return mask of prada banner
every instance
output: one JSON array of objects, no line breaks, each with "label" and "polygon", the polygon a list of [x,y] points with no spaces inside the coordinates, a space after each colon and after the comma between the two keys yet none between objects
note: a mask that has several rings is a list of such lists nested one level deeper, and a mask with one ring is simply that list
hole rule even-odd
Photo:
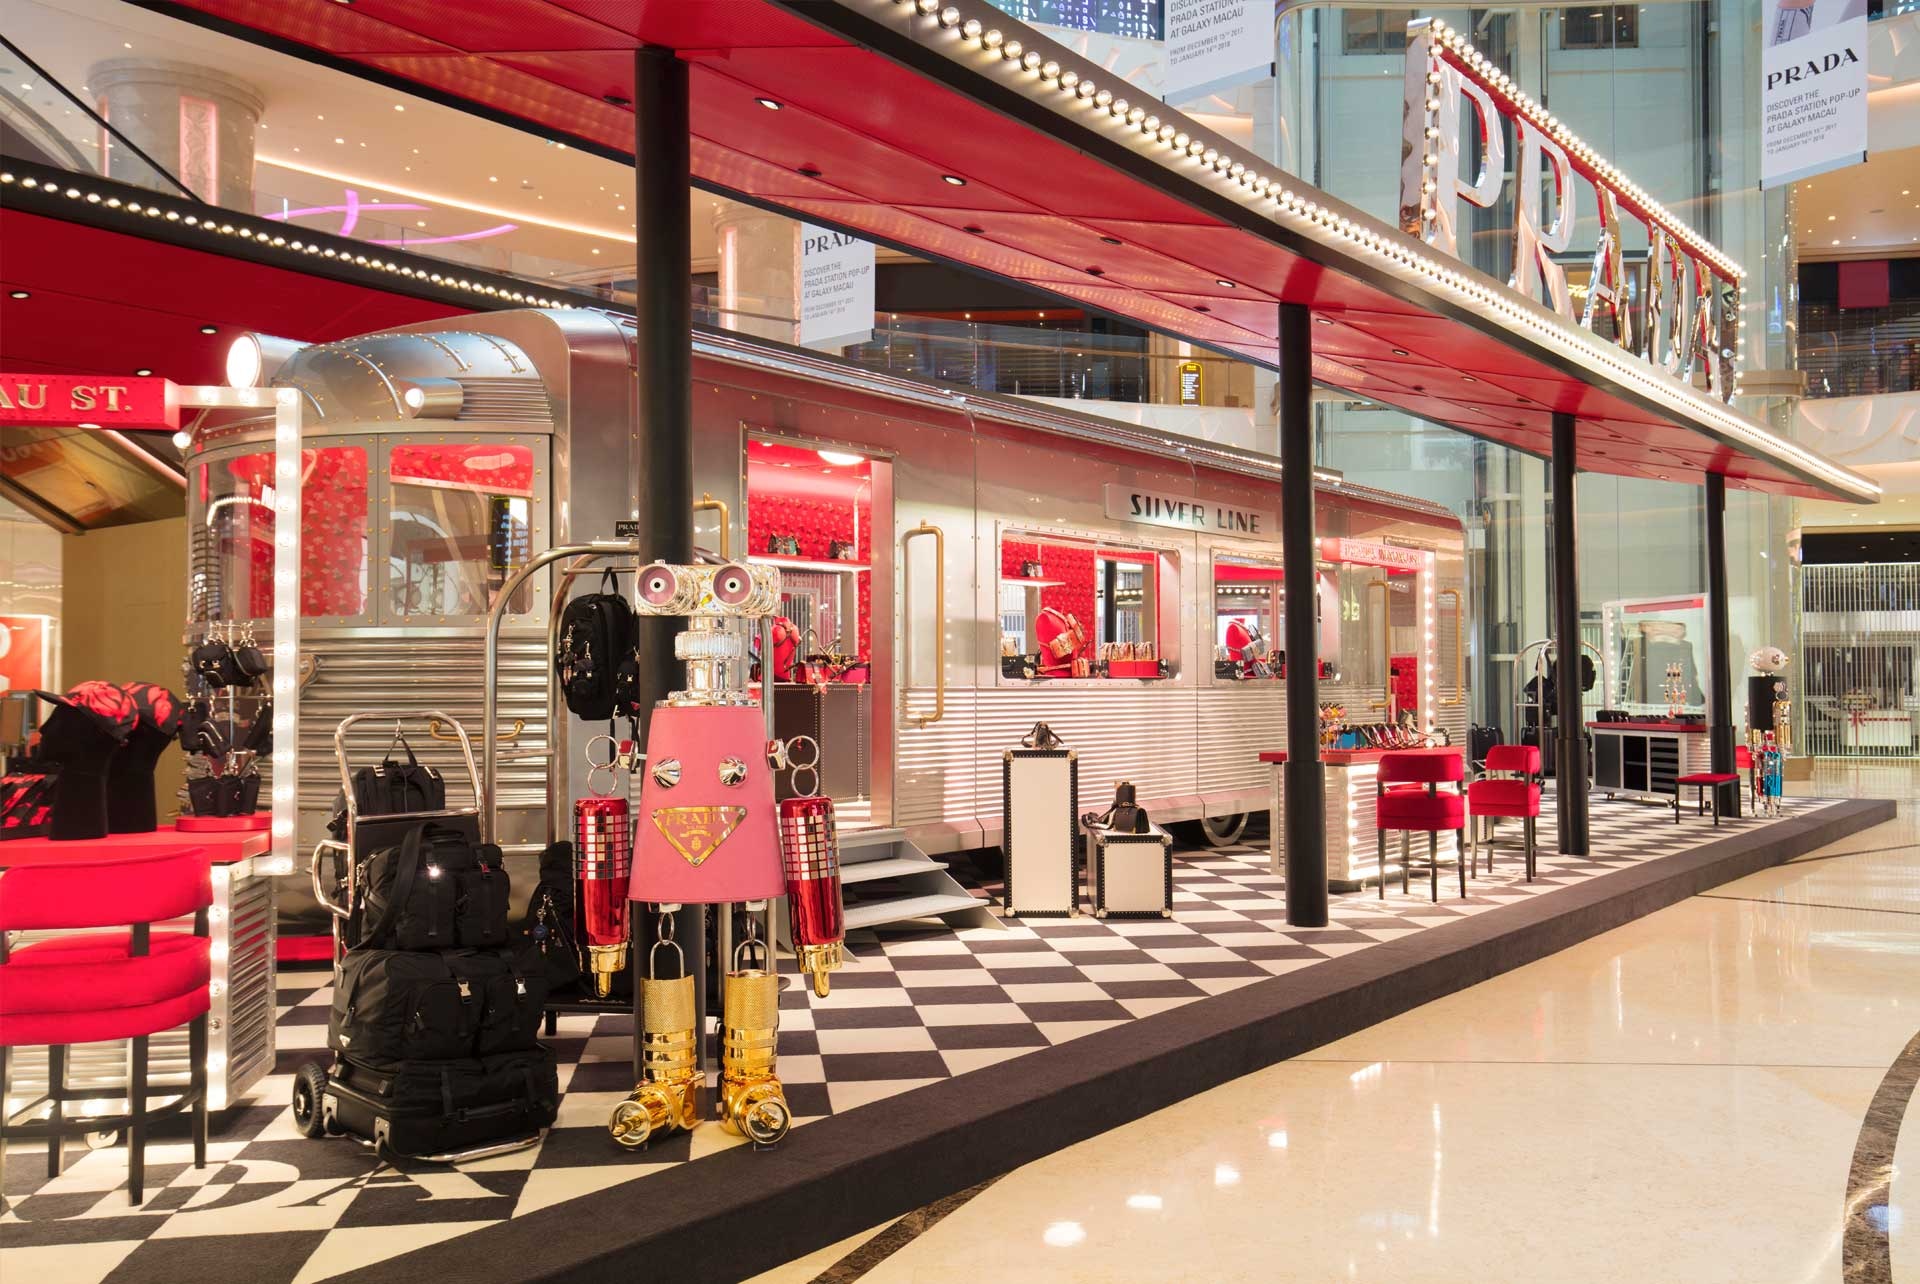
[{"label": "prada banner", "polygon": [[1865,161],[1868,147],[1867,0],[1764,0],[1762,78],[1762,187],[1774,187]]}]

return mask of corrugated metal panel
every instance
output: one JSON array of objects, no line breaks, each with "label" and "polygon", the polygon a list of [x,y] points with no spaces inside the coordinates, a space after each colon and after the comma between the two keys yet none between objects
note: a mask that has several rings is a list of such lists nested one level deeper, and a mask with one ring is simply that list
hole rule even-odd
[{"label": "corrugated metal panel", "polygon": [[[478,635],[394,638],[308,637],[301,648],[319,659],[318,671],[301,696],[300,803],[304,815],[321,816],[330,810],[340,785],[333,747],[334,728],[348,715],[365,712],[408,719],[408,739],[420,758],[446,775],[450,804],[469,805],[472,796],[457,743],[425,739],[419,717],[429,709],[439,709],[460,720],[477,741],[482,715],[483,640]],[[499,714],[504,729],[515,719],[525,719],[525,730],[512,745],[518,749],[546,749],[546,649],[544,635],[521,633],[501,636]],[[499,771],[501,808],[545,810],[545,760],[501,761]],[[355,767],[377,762],[391,740],[392,728],[375,722],[358,726],[349,742],[349,761]]]},{"label": "corrugated metal panel", "polygon": [[1798,604],[1801,643],[1799,692],[1790,690],[1801,735],[1800,752],[1822,756],[1901,758],[1915,755],[1915,725],[1920,719],[1920,566],[1905,564],[1846,564],[1803,566]]},{"label": "corrugated metal panel", "polygon": [[552,407],[544,385],[538,378],[481,377],[476,376],[458,379],[464,393],[457,419],[464,421],[510,422],[549,425],[553,423]]}]

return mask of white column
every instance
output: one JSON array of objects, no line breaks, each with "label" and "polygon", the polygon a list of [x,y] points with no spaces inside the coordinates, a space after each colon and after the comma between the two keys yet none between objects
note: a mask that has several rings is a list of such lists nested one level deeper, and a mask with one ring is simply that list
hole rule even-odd
[{"label": "white column", "polygon": [[[115,59],[95,64],[88,72],[87,90],[108,123],[201,198],[226,208],[253,212],[255,137],[265,103],[262,93],[252,85],[219,71],[169,60]],[[110,177],[152,188],[158,180],[144,161],[111,139],[107,140],[105,172]]]}]

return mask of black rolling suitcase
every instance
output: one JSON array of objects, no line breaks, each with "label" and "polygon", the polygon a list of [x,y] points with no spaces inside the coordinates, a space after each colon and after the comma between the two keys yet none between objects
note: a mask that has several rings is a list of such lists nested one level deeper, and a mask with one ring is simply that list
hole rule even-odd
[{"label": "black rolling suitcase", "polygon": [[559,1096],[554,1054],[546,1047],[531,1050],[442,1061],[362,1062],[346,1055],[339,1058],[326,1088],[324,1109],[327,1131],[365,1137],[382,1153],[424,1159],[479,1157],[488,1147],[517,1148],[525,1137],[550,1127],[556,1116]]}]

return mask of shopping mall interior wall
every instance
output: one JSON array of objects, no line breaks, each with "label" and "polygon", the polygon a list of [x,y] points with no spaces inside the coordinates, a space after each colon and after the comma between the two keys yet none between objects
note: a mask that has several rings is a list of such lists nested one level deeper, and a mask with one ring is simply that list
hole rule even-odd
[{"label": "shopping mall interior wall", "polygon": [[[186,519],[182,517],[93,530],[85,534],[60,537],[63,579],[76,588],[66,600],[62,654],[63,681],[67,684],[93,679],[152,682],[178,692],[182,682],[182,632],[186,614]],[[182,776],[178,749],[170,746],[155,772],[157,803],[163,822],[179,809],[175,794]]]},{"label": "shopping mall interior wall", "polygon": [[0,643],[0,693],[60,685],[58,644],[62,605],[62,538],[59,533],[10,503],[0,499],[0,623],[6,627],[4,643]]}]

